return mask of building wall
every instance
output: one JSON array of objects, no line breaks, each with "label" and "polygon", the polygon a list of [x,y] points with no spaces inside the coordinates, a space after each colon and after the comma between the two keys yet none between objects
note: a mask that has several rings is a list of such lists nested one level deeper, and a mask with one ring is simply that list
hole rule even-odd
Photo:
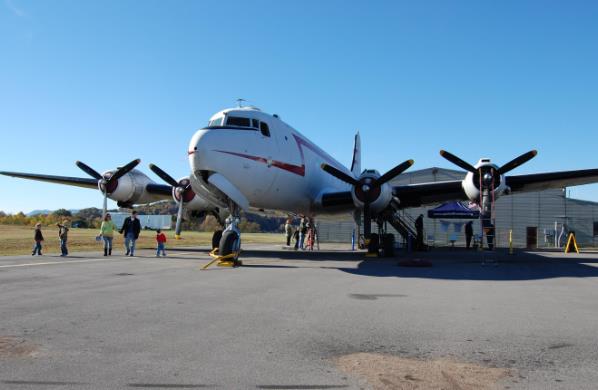
[{"label": "building wall", "polygon": [[[142,229],[148,228],[153,229],[161,229],[166,230],[171,229],[172,225],[172,215],[138,215],[138,218],[140,221]],[[113,212],[109,214],[111,214],[113,222],[114,222],[119,230],[122,226],[126,217],[131,215],[128,213]]]},{"label": "building wall", "polygon": [[[566,198],[563,189],[554,189],[537,192],[522,193],[500,197],[495,203],[496,231],[497,246],[504,247],[509,246],[509,232],[512,231],[513,247],[527,247],[527,227],[536,228],[537,234],[537,247],[553,247],[555,223],[557,223],[557,238],[563,223],[567,223],[570,229],[575,231],[578,242],[584,246],[593,246],[597,243],[593,233],[594,222],[598,222],[598,203]],[[437,206],[407,209],[401,212],[414,219],[420,214],[424,214],[424,223],[425,239],[438,246],[449,245],[450,239],[456,238],[455,245],[464,246],[463,224],[468,220],[447,220],[427,218],[427,210]],[[317,225],[321,242],[351,242],[351,234],[354,228],[354,222],[348,214],[334,221],[324,220]],[[392,185],[435,181],[462,179],[465,174],[459,171],[432,168],[401,175]],[[480,234],[481,228],[479,220],[474,220],[474,234]],[[394,232],[398,241],[402,241],[401,237],[388,225],[389,231]],[[456,226],[459,230],[455,231]]]}]

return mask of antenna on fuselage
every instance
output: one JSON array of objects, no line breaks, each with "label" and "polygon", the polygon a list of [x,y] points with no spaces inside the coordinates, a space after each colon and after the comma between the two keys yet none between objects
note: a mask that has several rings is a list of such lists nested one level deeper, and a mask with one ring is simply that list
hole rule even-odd
[{"label": "antenna on fuselage", "polygon": [[242,108],[243,106],[243,102],[245,102],[248,100],[241,98],[237,98],[239,99],[236,99],[238,107],[238,108]]}]

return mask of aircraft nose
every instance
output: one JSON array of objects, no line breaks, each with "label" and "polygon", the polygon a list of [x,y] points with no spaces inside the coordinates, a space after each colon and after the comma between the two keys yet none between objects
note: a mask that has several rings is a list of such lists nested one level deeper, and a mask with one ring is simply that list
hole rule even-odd
[{"label": "aircraft nose", "polygon": [[211,132],[208,130],[198,130],[193,136],[190,141],[188,152],[189,161],[192,172],[203,170],[210,170],[207,164],[209,160],[207,156],[210,150],[210,146]]}]

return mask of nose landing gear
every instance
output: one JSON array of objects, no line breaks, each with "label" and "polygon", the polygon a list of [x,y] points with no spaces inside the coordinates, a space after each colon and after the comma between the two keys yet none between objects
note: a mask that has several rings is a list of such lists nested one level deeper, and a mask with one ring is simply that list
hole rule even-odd
[{"label": "nose landing gear", "polygon": [[[225,223],[226,227],[223,231],[216,231],[213,236],[212,243],[213,249],[210,253],[210,255],[214,260],[207,264],[201,269],[206,269],[215,262],[221,267],[237,267],[242,265],[242,262],[238,259],[239,257],[241,245],[241,232],[238,226],[240,219],[238,206],[231,202],[228,209],[231,211],[231,215],[226,219]],[[216,247],[213,247],[216,243],[216,239],[220,239]]]}]

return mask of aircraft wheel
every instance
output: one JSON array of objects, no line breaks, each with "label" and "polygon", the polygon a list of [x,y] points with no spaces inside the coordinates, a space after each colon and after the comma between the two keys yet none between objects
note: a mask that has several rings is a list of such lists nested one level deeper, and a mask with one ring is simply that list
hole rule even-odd
[{"label": "aircraft wheel", "polygon": [[221,230],[217,230],[213,233],[212,240],[212,249],[218,248],[222,237],[223,231]]},{"label": "aircraft wheel", "polygon": [[379,235],[375,233],[371,233],[373,234],[370,234],[370,240],[368,248],[368,252],[371,253],[378,253],[378,251],[380,247]]},{"label": "aircraft wheel", "polygon": [[[225,256],[234,252],[239,249],[237,247],[236,249],[237,241],[239,238],[238,234],[234,231],[230,230],[223,233],[220,242],[219,247],[219,251],[218,256]],[[234,259],[235,262],[237,262],[238,254]]]}]

